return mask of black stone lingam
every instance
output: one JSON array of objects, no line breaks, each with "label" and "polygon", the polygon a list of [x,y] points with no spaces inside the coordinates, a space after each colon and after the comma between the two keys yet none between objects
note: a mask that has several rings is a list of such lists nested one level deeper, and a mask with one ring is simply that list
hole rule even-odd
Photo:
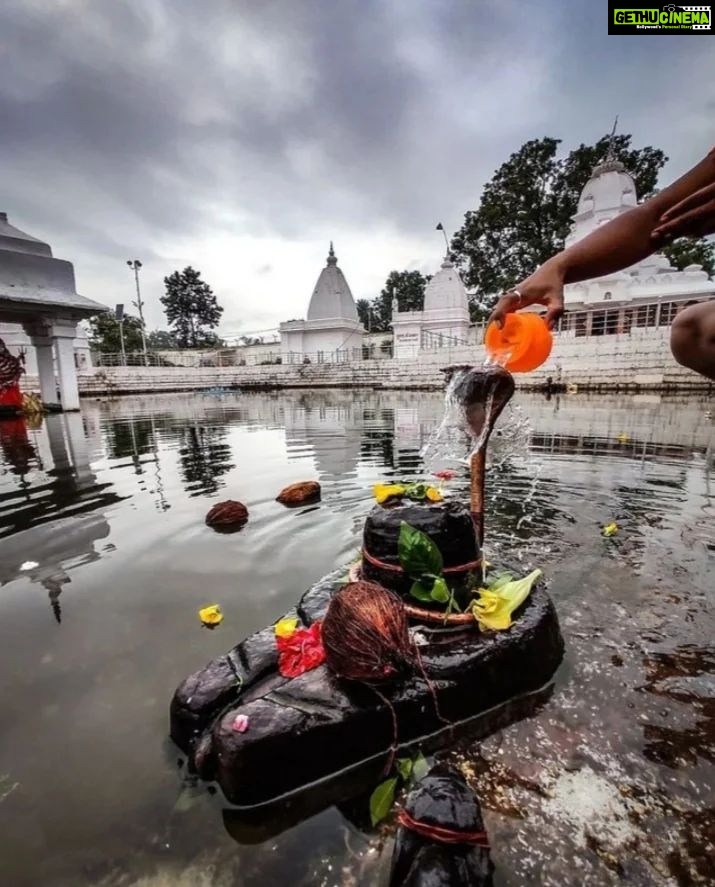
[{"label": "black stone lingam", "polygon": [[[420,668],[376,690],[365,684],[340,678],[325,663],[297,677],[281,676],[273,624],[254,634],[189,677],[176,690],[171,706],[171,735],[201,777],[216,780],[239,818],[245,815],[277,823],[276,806],[295,810],[326,806],[355,794],[356,779],[368,790],[395,755],[422,747],[428,751],[453,742],[459,733],[482,737],[526,714],[543,699],[564,650],[555,610],[542,582],[537,582],[509,630],[482,633],[469,611],[448,616],[455,624],[445,628],[445,615],[431,612],[413,610],[405,597],[405,607],[412,623],[411,638],[419,651]],[[494,424],[515,390],[511,376],[502,368],[451,367],[452,394],[463,407],[476,444],[471,461],[471,509],[457,502],[424,503],[400,502],[372,509],[365,528],[365,548],[379,564],[363,558],[363,576],[407,595],[410,586],[398,568],[397,541],[402,520],[427,533],[439,547],[446,568],[476,565],[477,573],[484,530],[484,483],[485,449]],[[325,618],[330,600],[344,588],[347,567],[315,583],[288,614],[304,629]],[[297,800],[307,794],[316,800],[314,805]]]}]

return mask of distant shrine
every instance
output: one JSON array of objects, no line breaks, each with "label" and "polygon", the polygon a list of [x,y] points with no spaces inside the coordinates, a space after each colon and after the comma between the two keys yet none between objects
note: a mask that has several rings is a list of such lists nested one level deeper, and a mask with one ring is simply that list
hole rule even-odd
[{"label": "distant shrine", "polygon": [[0,213],[0,336],[12,355],[23,354],[26,372],[39,375],[41,395],[45,404],[58,406],[65,410],[79,410],[77,371],[90,370],[91,364],[85,331],[78,327],[79,321],[108,310],[105,306],[79,295],[75,289],[74,269],[71,262],[55,258],[49,245],[9,224],[6,213]]},{"label": "distant shrine", "polygon": [[342,362],[361,359],[364,328],[359,320],[354,299],[344,274],[338,266],[333,246],[331,241],[326,265],[320,273],[310,300],[306,320],[291,320],[280,324],[281,355],[283,363]]},{"label": "distant shrine", "polygon": [[453,347],[470,344],[470,322],[467,292],[456,267],[446,255],[439,270],[426,285],[423,310],[400,312],[397,300],[393,300],[392,320],[394,356],[398,358],[416,357],[420,348]]},{"label": "distant shrine", "polygon": [[[579,336],[597,336],[628,333],[633,327],[668,327],[680,309],[689,304],[713,297],[715,285],[700,265],[693,264],[680,271],[673,267],[665,255],[657,253],[622,271],[576,284],[567,285],[564,290],[566,313],[560,322],[559,331]],[[622,163],[609,154],[604,161],[595,167],[581,194],[566,243],[567,247],[579,241],[597,228],[635,207],[638,202],[634,180]]]}]

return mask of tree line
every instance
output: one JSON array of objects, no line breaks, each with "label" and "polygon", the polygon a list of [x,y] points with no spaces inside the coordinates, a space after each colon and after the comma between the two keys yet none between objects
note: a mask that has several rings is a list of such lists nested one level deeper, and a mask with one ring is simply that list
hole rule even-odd
[{"label": "tree line", "polygon": [[[147,349],[155,351],[220,347],[225,344],[215,332],[224,310],[218,303],[212,289],[201,279],[200,272],[188,265],[183,271],[177,271],[164,278],[165,293],[161,300],[167,320],[168,329],[146,332]],[[122,349],[122,334],[124,339],[124,350],[129,353],[142,351],[142,332],[140,318],[126,314],[121,325],[113,314],[106,313],[90,318],[90,342],[93,349],[103,353],[119,353]]]},{"label": "tree line", "polygon": [[[621,161],[634,180],[637,194],[641,202],[657,192],[659,174],[668,159],[662,150],[653,147],[633,148],[631,134],[613,136],[605,135],[591,145],[581,144],[564,156],[559,156],[561,140],[549,137],[527,141],[500,166],[483,189],[477,208],[466,212],[462,226],[452,237],[449,251],[468,289],[474,291],[469,300],[471,320],[485,319],[499,293],[518,283],[563,247],[581,194],[595,166],[607,157]],[[190,266],[165,278],[166,293],[161,299],[170,329],[148,333],[147,345],[154,350],[213,347],[223,344],[215,332],[223,312],[209,286],[201,280],[200,274]],[[393,300],[401,311],[422,311],[428,277],[415,270],[391,270],[379,295],[372,300],[360,299],[356,302],[359,319],[368,331],[385,332],[391,329]],[[678,271],[692,264],[700,264],[712,279],[715,272],[715,242],[706,238],[682,238],[661,249]],[[92,346],[101,351],[120,351],[119,325],[111,315],[101,315],[90,320]],[[126,351],[141,351],[141,328],[138,318],[127,316],[123,325]]]},{"label": "tree line", "polygon": [[[564,156],[558,156],[561,140],[549,137],[527,141],[499,167],[484,188],[477,208],[466,212],[463,224],[450,241],[450,257],[458,267],[467,288],[474,292],[470,297],[470,314],[473,321],[484,319],[489,313],[498,295],[531,274],[540,264],[563,249],[580,196],[595,166],[607,157],[621,161],[634,180],[639,201],[643,201],[657,192],[658,176],[668,159],[662,150],[653,147],[633,148],[631,134],[605,135],[592,145],[581,144]],[[401,310],[422,310],[427,279],[417,271],[391,271],[381,294],[372,300],[359,300],[357,304],[360,321],[375,332],[390,329],[393,293]],[[675,268],[681,270],[692,264],[701,265],[711,279],[715,273],[715,242],[704,238],[682,238],[661,249]]]}]

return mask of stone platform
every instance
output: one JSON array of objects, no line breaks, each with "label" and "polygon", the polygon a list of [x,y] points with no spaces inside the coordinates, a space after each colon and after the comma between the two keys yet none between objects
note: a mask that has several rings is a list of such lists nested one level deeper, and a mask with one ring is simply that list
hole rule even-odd
[{"label": "stone platform", "polygon": [[[369,687],[336,679],[325,664],[294,679],[280,676],[274,628],[269,625],[186,679],[177,689],[171,705],[171,735],[204,780],[216,780],[228,801],[240,808],[258,808],[339,778],[358,767],[365,776],[364,788],[377,779],[388,760],[395,730],[389,705]],[[542,584],[537,584],[508,631],[481,634],[475,627],[448,629],[414,626],[411,630],[435,695],[419,673],[379,689],[394,707],[400,749],[419,744],[433,750],[454,740],[457,726],[478,717],[480,736],[501,727],[510,702],[539,693],[551,679],[563,656],[563,643],[554,607]],[[322,579],[303,596],[295,614],[306,627],[324,616],[331,596],[343,586],[346,570],[339,570]],[[250,728],[242,734],[231,727],[238,713],[247,715]],[[338,799],[329,792],[324,793],[326,805]]]}]

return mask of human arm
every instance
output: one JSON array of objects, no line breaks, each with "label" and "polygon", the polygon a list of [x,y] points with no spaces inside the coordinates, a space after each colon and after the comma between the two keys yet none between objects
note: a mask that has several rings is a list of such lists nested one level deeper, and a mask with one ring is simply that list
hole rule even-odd
[{"label": "human arm", "polygon": [[694,233],[694,224],[701,226],[708,217],[712,186],[715,186],[715,149],[697,165],[675,182],[642,204],[601,226],[580,241],[548,260],[531,275],[514,288],[519,292],[510,291],[501,296],[490,318],[501,325],[507,313],[534,304],[544,304],[547,308],[546,321],[552,327],[563,312],[563,288],[565,284],[602,276],[629,267],[656,251],[668,236],[679,236],[684,233]]}]

